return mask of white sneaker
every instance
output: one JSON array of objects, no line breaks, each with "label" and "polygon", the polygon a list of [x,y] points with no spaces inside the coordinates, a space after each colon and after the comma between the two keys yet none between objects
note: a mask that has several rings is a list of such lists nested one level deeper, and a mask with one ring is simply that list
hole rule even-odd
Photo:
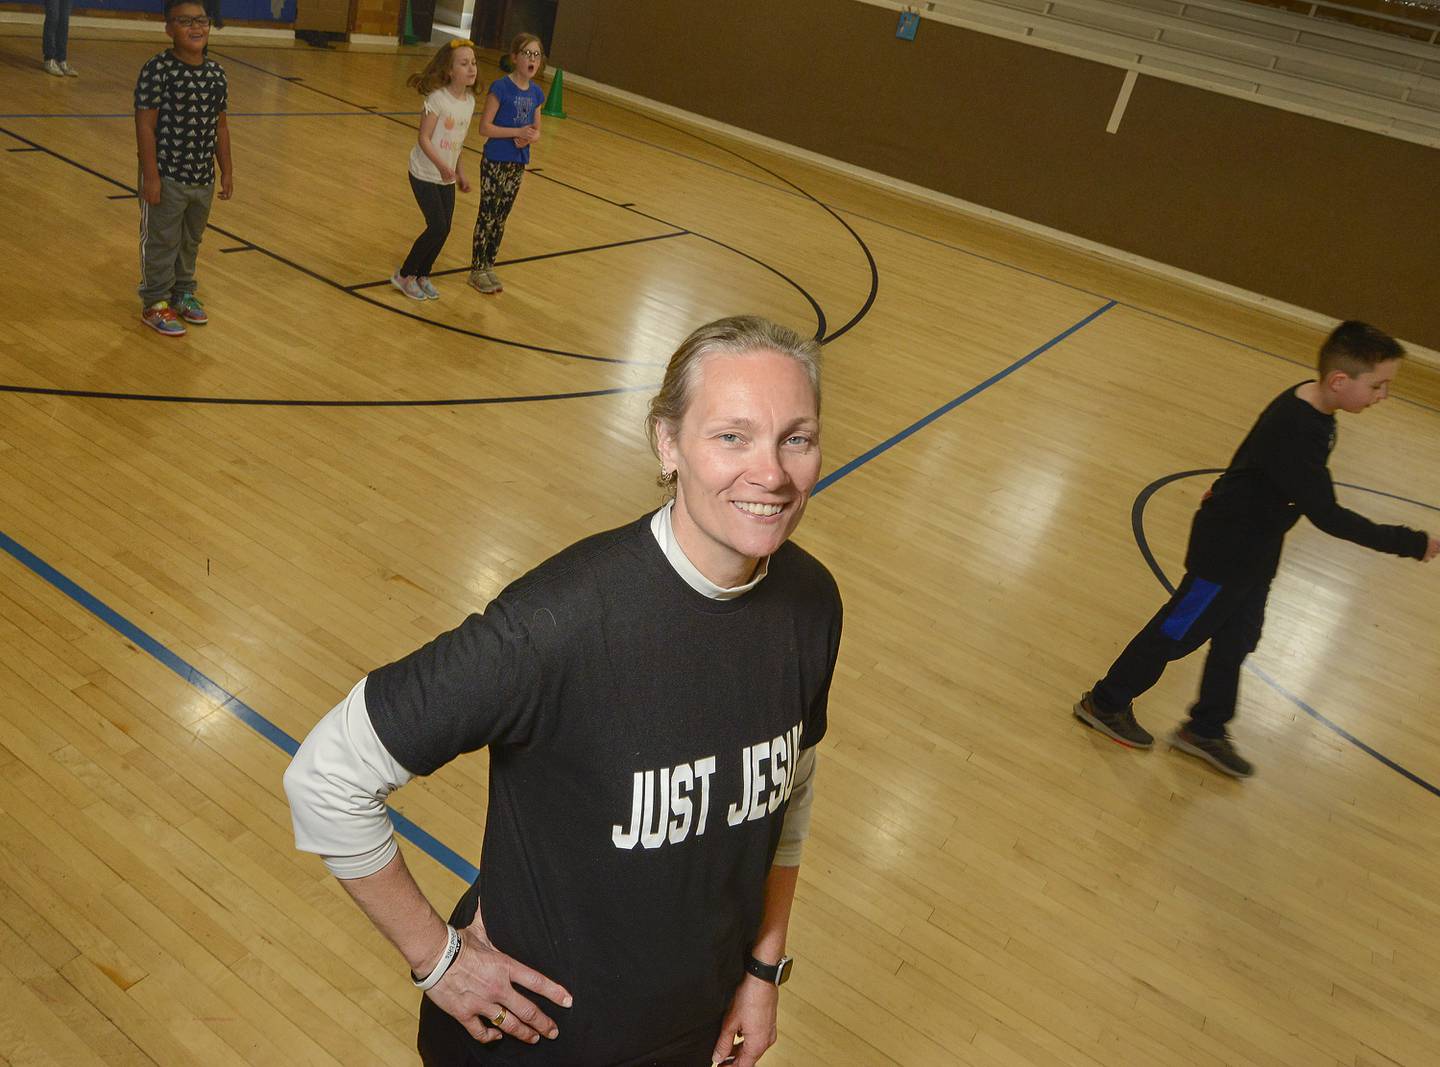
[{"label": "white sneaker", "polygon": [[43,65],[43,69],[47,73],[57,77],[63,77],[64,73],[59,63],[53,59],[45,59]]},{"label": "white sneaker", "polygon": [[418,301],[424,301],[428,299],[425,293],[419,286],[414,278],[404,278],[396,271],[389,280],[392,285],[408,297]]},{"label": "white sneaker", "polygon": [[419,277],[416,280],[419,287],[428,299],[434,300],[439,298],[439,292],[428,277]]},{"label": "white sneaker", "polygon": [[58,65],[63,75],[70,77],[79,77],[78,70],[68,64],[68,61],[60,61]]}]

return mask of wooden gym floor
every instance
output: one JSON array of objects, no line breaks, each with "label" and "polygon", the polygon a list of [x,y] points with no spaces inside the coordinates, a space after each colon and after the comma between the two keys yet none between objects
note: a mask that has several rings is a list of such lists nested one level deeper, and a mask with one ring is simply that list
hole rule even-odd
[{"label": "wooden gym floor", "polygon": [[[621,524],[658,503],[640,420],[664,359],[688,329],[717,315],[754,310],[826,336],[825,484],[798,536],[839,578],[848,623],[790,947],[799,959],[768,1065],[1433,1065],[1440,1054],[1440,720],[1440,573],[1296,529],[1235,728],[1260,776],[1237,784],[1176,753],[1126,751],[1076,724],[1069,707],[1164,596],[1131,526],[1136,498],[1167,476],[1222,466],[1264,402],[1305,376],[1318,331],[569,89],[567,121],[548,120],[503,246],[505,295],[486,300],[446,274],[440,301],[417,306],[383,284],[421,225],[404,177],[419,101],[402,83],[422,53],[318,51],[212,39],[230,80],[236,199],[215,206],[199,269],[212,324],[170,342],[138,324],[132,79],[159,42],[76,28],[70,50],[79,81],[41,74],[37,26],[0,26],[0,500],[0,1062],[11,1064],[409,1064],[417,999],[398,960],[313,858],[294,852],[280,780],[290,746],[363,674],[454,624],[522,571],[583,535]],[[1435,372],[1410,365],[1395,400],[1343,423],[1334,468],[1344,499],[1377,519],[1435,528],[1440,507],[1440,389]],[[436,906],[449,909],[477,852],[487,764],[475,757],[404,790],[395,806],[439,844],[406,852]],[[1163,483],[1142,510],[1143,538],[1173,580],[1204,475]],[[1138,712],[1157,734],[1184,713],[1201,665],[1197,656],[1174,667]],[[462,196],[442,269],[466,265],[475,195]]]}]

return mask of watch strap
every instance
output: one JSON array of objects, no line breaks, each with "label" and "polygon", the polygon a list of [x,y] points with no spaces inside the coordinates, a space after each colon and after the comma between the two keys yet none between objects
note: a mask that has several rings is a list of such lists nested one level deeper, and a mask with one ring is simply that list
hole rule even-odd
[{"label": "watch strap", "polygon": [[784,955],[776,964],[765,964],[752,956],[748,956],[745,965],[746,972],[751,975],[778,987],[788,980],[793,963],[793,958]]}]

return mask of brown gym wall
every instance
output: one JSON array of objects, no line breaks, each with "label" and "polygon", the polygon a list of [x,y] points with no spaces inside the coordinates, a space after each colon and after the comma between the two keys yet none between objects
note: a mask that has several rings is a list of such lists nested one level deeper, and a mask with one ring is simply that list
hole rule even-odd
[{"label": "brown gym wall", "polygon": [[1335,317],[1364,317],[1411,341],[1440,349],[1440,250],[1440,151],[1157,78],[1140,77],[1117,135],[1104,132],[1125,72],[1117,68],[924,19],[914,43],[895,39],[896,11],[841,0],[562,0],[552,50],[553,64],[613,86],[844,161]]}]

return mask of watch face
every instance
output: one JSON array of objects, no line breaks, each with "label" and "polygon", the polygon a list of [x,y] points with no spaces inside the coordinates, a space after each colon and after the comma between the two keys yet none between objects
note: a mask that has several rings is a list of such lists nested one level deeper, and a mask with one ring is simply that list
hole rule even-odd
[{"label": "watch face", "polygon": [[782,985],[788,980],[793,963],[793,958],[784,955],[777,964],[776,971],[775,984],[778,986]]}]

